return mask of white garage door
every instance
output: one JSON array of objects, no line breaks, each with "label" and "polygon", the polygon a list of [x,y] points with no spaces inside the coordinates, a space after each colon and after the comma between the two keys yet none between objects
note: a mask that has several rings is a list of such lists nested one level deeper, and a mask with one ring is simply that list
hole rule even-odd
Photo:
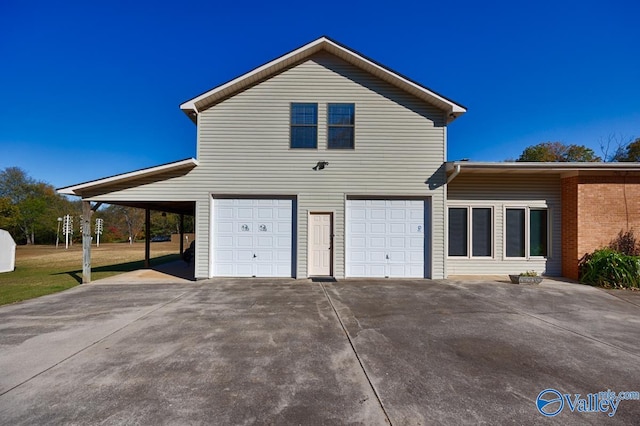
[{"label": "white garage door", "polygon": [[214,276],[254,277],[292,277],[292,218],[293,202],[289,199],[214,199],[213,230],[213,245],[212,268]]},{"label": "white garage door", "polygon": [[425,278],[425,200],[347,200],[346,240],[346,276],[351,277],[386,277]]}]

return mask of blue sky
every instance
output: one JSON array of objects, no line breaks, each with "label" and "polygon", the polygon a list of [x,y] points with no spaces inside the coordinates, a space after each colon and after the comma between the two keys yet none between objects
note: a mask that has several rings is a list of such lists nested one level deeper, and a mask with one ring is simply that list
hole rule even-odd
[{"label": "blue sky", "polygon": [[640,4],[637,0],[504,2],[428,1],[404,2],[374,1],[277,2],[135,1],[35,1],[3,0],[0,9],[0,168],[19,165],[35,178],[59,187],[195,156],[195,127],[179,109],[178,104],[324,34],[466,106],[469,111],[449,127],[448,160],[467,158],[478,161],[500,161],[518,156],[526,146],[545,141],[585,144],[600,153],[599,144],[613,134],[623,138],[640,137],[640,34],[637,29]]}]

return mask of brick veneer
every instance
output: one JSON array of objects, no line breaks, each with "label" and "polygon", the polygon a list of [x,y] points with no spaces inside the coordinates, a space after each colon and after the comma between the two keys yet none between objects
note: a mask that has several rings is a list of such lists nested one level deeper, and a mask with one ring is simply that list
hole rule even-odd
[{"label": "brick veneer", "polygon": [[640,176],[622,176],[618,175],[606,176],[577,176],[562,178],[562,276],[578,280],[578,261],[585,254],[607,245],[622,231],[632,229],[636,231],[636,235],[640,237]]}]

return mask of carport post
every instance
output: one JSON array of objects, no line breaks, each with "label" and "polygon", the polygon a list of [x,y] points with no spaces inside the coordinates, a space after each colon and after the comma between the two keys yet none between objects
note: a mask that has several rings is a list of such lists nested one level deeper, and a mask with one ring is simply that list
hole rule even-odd
[{"label": "carport post", "polygon": [[184,214],[180,214],[180,245],[179,243],[180,251],[180,255],[182,255],[184,251]]},{"label": "carport post", "polygon": [[91,202],[82,200],[82,232],[83,254],[83,264],[82,283],[91,283],[91,218],[94,211],[91,207]]},{"label": "carport post", "polygon": [[150,209],[146,207],[145,212],[145,255],[144,268],[149,270],[150,266],[150,226],[151,228],[150,219]]}]

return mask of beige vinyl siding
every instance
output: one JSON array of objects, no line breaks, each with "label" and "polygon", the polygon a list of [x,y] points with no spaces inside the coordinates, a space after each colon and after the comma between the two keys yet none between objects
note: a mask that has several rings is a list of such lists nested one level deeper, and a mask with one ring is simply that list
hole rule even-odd
[{"label": "beige vinyl siding", "polygon": [[[447,257],[447,275],[513,274],[532,270],[552,276],[561,276],[561,184],[559,176],[510,174],[504,174],[461,174],[448,184],[448,207],[464,206],[477,207],[491,207],[493,211],[493,244],[494,256],[490,258],[475,258]],[[509,207],[547,207],[549,212],[548,220],[550,225],[549,256],[545,259],[536,258],[526,259],[505,258],[504,243],[505,209]],[[448,232],[442,237],[448,239]]]},{"label": "beige vinyl siding", "polygon": [[[113,200],[138,198],[142,200],[163,199],[196,201],[197,218],[196,223],[196,276],[201,278],[210,276],[208,260],[210,245],[210,194],[265,195],[294,195],[298,197],[297,255],[296,277],[304,278],[307,274],[307,215],[309,211],[334,211],[334,260],[336,277],[344,277],[344,219],[345,197],[349,195],[432,196],[433,246],[433,278],[441,278],[444,274],[444,253],[443,249],[445,189],[443,185],[445,178],[441,168],[445,155],[444,141],[446,117],[443,111],[325,52],[321,52],[307,60],[229,98],[200,113],[198,120],[198,166],[186,175],[119,190],[104,196]],[[355,103],[355,150],[327,150],[327,107],[327,103]],[[318,103],[318,149],[290,149],[290,106],[292,102]],[[319,171],[311,170],[318,161],[330,162],[326,169]]]},{"label": "beige vinyl siding", "polygon": [[[334,244],[335,276],[344,277],[344,212],[346,195],[432,195],[442,191],[441,187],[431,191],[425,182],[440,166],[444,158],[444,116],[442,112],[328,54],[320,54],[307,61],[218,104],[201,114],[199,133],[200,140],[198,156],[201,166],[195,172],[200,173],[205,165],[212,187],[219,191],[240,194],[298,194],[297,277],[307,276],[307,216],[309,211],[335,211]],[[292,102],[318,103],[318,149],[289,149],[290,106]],[[327,150],[327,103],[355,103],[355,150]],[[320,172],[311,169],[319,161],[329,161],[328,167]],[[443,201],[444,193],[435,197]]]}]

